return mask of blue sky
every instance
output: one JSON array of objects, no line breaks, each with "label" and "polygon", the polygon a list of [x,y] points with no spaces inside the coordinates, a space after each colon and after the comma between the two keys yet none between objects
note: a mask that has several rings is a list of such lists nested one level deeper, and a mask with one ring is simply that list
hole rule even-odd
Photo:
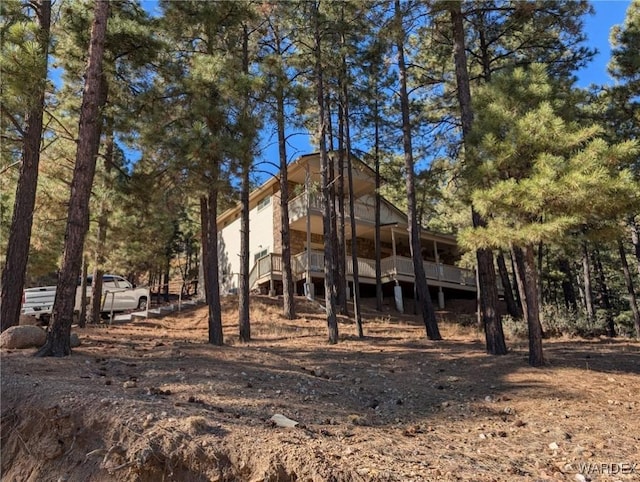
[{"label": "blue sky", "polygon": [[613,82],[607,73],[606,68],[610,58],[609,34],[612,27],[617,24],[623,24],[626,12],[631,2],[627,0],[601,0],[592,2],[595,9],[595,15],[586,17],[585,22],[585,30],[588,37],[587,44],[598,49],[599,53],[589,66],[578,73],[578,86],[585,87],[592,83],[599,84],[610,84]]},{"label": "blue sky", "polygon": [[[598,53],[587,67],[577,73],[577,86],[585,88],[592,84],[604,85],[614,83],[607,72],[607,65],[609,61],[611,52],[609,41],[610,30],[615,25],[624,23],[626,12],[630,4],[630,0],[599,0],[591,2],[596,13],[585,17],[585,32],[587,36],[587,46],[597,49]],[[294,147],[287,148],[289,156],[294,158],[311,150],[308,136],[298,135],[289,140]],[[265,146],[262,154],[258,158],[277,163],[278,155],[277,145]],[[262,167],[275,172],[275,168]]]},{"label": "blue sky", "polygon": [[[577,73],[579,87],[587,87],[592,84],[610,84],[614,81],[607,74],[607,64],[610,58],[610,52],[609,37],[612,26],[624,22],[626,11],[630,4],[630,0],[596,0],[591,2],[595,10],[595,14],[585,18],[585,31],[587,35],[587,44],[591,47],[597,49],[598,53],[588,66]],[[310,151],[309,136],[301,134],[293,136],[290,140],[291,146],[287,149],[290,160]],[[261,160],[278,163],[278,150],[273,138],[269,141],[265,139],[265,145],[261,146],[263,150],[257,157]],[[144,8],[151,12],[158,8],[158,0],[142,0],[142,4]],[[275,172],[276,168],[263,164],[257,168]]]}]

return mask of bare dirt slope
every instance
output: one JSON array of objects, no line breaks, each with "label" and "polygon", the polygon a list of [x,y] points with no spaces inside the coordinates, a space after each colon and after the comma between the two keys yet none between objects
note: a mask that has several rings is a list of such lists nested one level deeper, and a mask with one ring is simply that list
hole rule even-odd
[{"label": "bare dirt slope", "polygon": [[[283,321],[276,301],[261,296],[252,300],[253,343],[238,344],[236,300],[229,298],[225,318],[226,347],[207,345],[207,312],[202,308],[167,318],[77,330],[83,344],[67,359],[38,359],[30,356],[34,350],[2,351],[2,481],[274,481],[589,480],[640,480],[640,343],[620,340],[556,340],[544,342],[549,365],[541,370],[526,366],[526,341],[510,340],[511,353],[501,358],[485,355],[480,335],[443,322],[444,342],[426,341],[423,328],[410,317],[367,317],[364,340],[356,339],[354,325],[341,322],[341,343],[327,345],[325,322],[317,307],[305,303],[299,320]],[[295,428],[279,428],[269,419],[277,413],[299,422]]]}]

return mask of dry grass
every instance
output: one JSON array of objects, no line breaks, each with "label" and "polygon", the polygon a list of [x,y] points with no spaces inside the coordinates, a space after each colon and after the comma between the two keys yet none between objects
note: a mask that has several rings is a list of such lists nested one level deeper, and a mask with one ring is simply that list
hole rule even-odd
[{"label": "dry grass", "polygon": [[[3,480],[88,480],[99,481],[302,480],[421,481],[444,480],[494,481],[529,480],[575,480],[582,463],[618,470],[640,462],[640,403],[640,344],[629,340],[571,339],[544,340],[548,366],[538,370],[526,365],[527,340],[509,339],[510,355],[495,358],[484,353],[483,336],[475,327],[452,323],[453,313],[441,313],[442,342],[429,342],[418,318],[368,311],[364,318],[365,339],[358,339],[353,321],[340,318],[340,343],[328,346],[326,322],[317,306],[298,300],[298,319],[283,320],[278,300],[258,296],[251,300],[252,343],[238,343],[237,297],[224,299],[225,348],[207,345],[207,310],[203,308],[162,319],[107,327],[89,327],[78,332],[84,344],[67,360],[36,360],[24,352],[2,352],[3,435],[2,454]],[[638,480],[639,465],[635,473],[583,474],[593,480]],[[280,429],[268,421],[277,412],[300,422],[296,429]],[[86,455],[101,449],[99,460]]]}]

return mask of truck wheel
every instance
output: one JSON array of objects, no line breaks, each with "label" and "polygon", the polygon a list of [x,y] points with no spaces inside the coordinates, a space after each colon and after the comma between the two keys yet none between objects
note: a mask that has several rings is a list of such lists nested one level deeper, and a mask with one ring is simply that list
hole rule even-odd
[{"label": "truck wheel", "polygon": [[141,310],[146,310],[147,308],[147,298],[145,297],[143,297],[139,299],[138,305],[138,309]]}]

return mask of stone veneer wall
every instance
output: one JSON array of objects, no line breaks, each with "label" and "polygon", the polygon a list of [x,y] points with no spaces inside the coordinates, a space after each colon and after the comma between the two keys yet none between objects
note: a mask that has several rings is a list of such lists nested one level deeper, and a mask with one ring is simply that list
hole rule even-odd
[{"label": "stone veneer wall", "polygon": [[[307,237],[306,232],[295,230],[291,230],[290,234],[291,254],[294,255],[305,251]],[[324,244],[324,236],[320,234],[315,233],[311,233],[311,242],[315,243]]]},{"label": "stone veneer wall", "polygon": [[[358,256],[364,258],[371,259],[375,259],[375,241],[372,239],[356,238],[356,243]],[[392,250],[392,244],[383,242],[382,241],[381,246],[382,249]],[[351,240],[348,240],[346,250],[347,255],[350,256],[351,254]],[[382,253],[382,258],[384,258],[386,254]]]},{"label": "stone veneer wall", "polygon": [[[358,256],[362,257],[362,258],[375,259],[375,245],[374,241],[369,239],[357,238],[357,248]],[[306,245],[306,232],[291,230],[291,249],[292,255],[294,255],[305,251]],[[324,244],[324,236],[316,233],[311,233],[311,243]],[[351,254],[351,241],[349,240],[346,247],[347,251],[346,253],[349,257]],[[382,243],[382,247],[391,250],[393,246],[389,243]]]}]

